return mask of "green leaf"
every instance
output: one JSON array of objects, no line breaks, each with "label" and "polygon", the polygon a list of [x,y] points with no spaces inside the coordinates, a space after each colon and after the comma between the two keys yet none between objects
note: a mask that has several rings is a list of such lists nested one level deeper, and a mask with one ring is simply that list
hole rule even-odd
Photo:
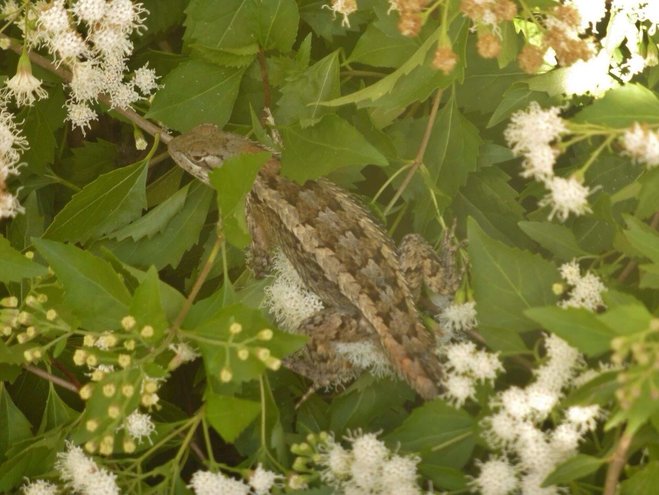
[{"label": "green leaf", "polygon": [[641,303],[634,304],[623,304],[610,308],[604,313],[596,316],[605,325],[616,335],[630,335],[645,332],[649,329],[653,316]]},{"label": "green leaf", "polygon": [[569,308],[564,309],[556,306],[527,309],[524,314],[563,339],[590,357],[596,357],[610,350],[610,340],[616,336],[609,328],[598,320],[595,314],[585,309]]},{"label": "green leaf", "polygon": [[32,437],[31,425],[20,410],[14,403],[8,393],[3,383],[0,383],[0,459],[4,457],[8,449],[18,442]]},{"label": "green leaf", "polygon": [[473,285],[481,326],[499,328],[505,327],[520,332],[535,329],[537,325],[523,314],[524,310],[537,306],[549,305],[555,303],[555,297],[552,292],[551,285],[558,277],[558,273],[554,266],[536,254],[508,246],[488,237],[473,219],[468,219],[469,254],[472,265]]},{"label": "green leaf", "polygon": [[60,86],[56,86],[50,89],[48,98],[37,101],[32,106],[28,107],[25,113],[25,120],[21,127],[26,138],[29,143],[38,143],[25,151],[21,159],[27,163],[29,169],[34,173],[44,174],[47,170],[47,165],[52,164],[55,158],[55,153],[57,146],[56,131],[64,125],[66,114],[64,103],[64,96]]},{"label": "green leaf", "polygon": [[237,96],[244,69],[220,67],[194,59],[179,65],[165,77],[163,81],[164,87],[156,94],[147,117],[161,121],[170,128],[185,132],[200,123],[213,123],[222,128],[229,119]]},{"label": "green leaf", "polygon": [[273,156],[268,152],[241,154],[223,161],[222,167],[212,170],[209,175],[209,180],[218,193],[217,197],[218,207],[222,215],[224,231],[228,242],[239,247],[244,247],[248,241],[245,217],[245,199],[253,184],[259,170]]},{"label": "green leaf", "polygon": [[103,330],[116,327],[121,319],[127,314],[130,295],[117,274],[109,263],[79,248],[54,241],[42,239],[33,239],[34,244],[40,253],[50,265],[64,286],[65,292],[64,300],[81,320],[81,324],[91,330]]},{"label": "green leaf", "polygon": [[352,126],[337,115],[330,114],[325,116],[320,122],[312,127],[303,129],[299,126],[290,126],[282,129],[282,135],[285,145],[282,157],[283,174],[299,182],[324,176],[336,169],[350,165],[362,165],[371,164],[383,166],[388,164],[386,158],[374,147]]},{"label": "green leaf", "polygon": [[163,308],[160,288],[161,284],[159,279],[157,270],[152,266],[147,272],[140,285],[135,291],[129,309],[129,314],[135,318],[139,330],[146,325],[151,326],[154,330],[153,336],[144,339],[149,343],[156,343],[160,341],[168,325],[168,321]]},{"label": "green leaf", "polygon": [[532,244],[519,228],[518,224],[523,218],[524,211],[519,202],[518,193],[507,182],[511,179],[499,167],[489,167],[468,175],[467,183],[456,195],[453,207],[459,213],[459,218],[465,222],[468,217],[474,218],[477,222],[490,237],[503,242],[523,247],[532,246]]},{"label": "green leaf", "polygon": [[620,486],[620,490],[621,495],[651,495],[655,494],[659,485],[659,461],[654,460],[649,462],[639,470],[632,475],[629,479],[623,481]]},{"label": "green leaf", "polygon": [[9,241],[0,235],[0,271],[0,281],[5,283],[10,282],[19,282],[26,278],[31,278],[47,274],[47,269],[43,266],[27,258],[18,251],[11,247]]},{"label": "green leaf", "polygon": [[39,435],[47,431],[69,423],[78,418],[79,413],[67,405],[59,396],[53,385],[49,383],[49,392],[39,429]]},{"label": "green leaf", "polygon": [[633,217],[625,215],[625,221],[628,227],[624,232],[625,236],[632,246],[635,249],[643,255],[651,260],[655,263],[659,263],[659,233],[654,229],[644,224],[644,223]]},{"label": "green leaf", "polygon": [[97,179],[101,174],[115,171],[118,161],[118,150],[116,144],[98,138],[96,141],[84,141],[82,145],[71,149],[72,155],[66,156],[62,159],[61,167],[57,167],[63,177],[77,185],[83,186]]},{"label": "green leaf", "polygon": [[606,459],[597,458],[586,454],[577,454],[559,465],[551,472],[543,482],[542,487],[548,487],[552,485],[566,484],[571,481],[585,477],[597,471],[602,465],[607,463]]},{"label": "green leaf", "polygon": [[386,8],[377,9],[378,19],[369,25],[359,39],[349,57],[346,63],[361,63],[375,67],[397,68],[412,56],[419,47],[421,43],[418,38],[412,38],[401,35],[397,28],[397,16],[386,14]]},{"label": "green leaf", "polygon": [[169,266],[176,267],[185,253],[198,242],[200,233],[205,221],[213,195],[213,191],[205,185],[199,182],[195,182],[191,186],[183,207],[171,220],[162,231],[151,238],[144,238],[137,242],[127,239],[120,242],[112,241],[104,241],[102,245],[108,248],[119,258],[126,263],[146,269],[152,265],[159,269]]},{"label": "green leaf", "polygon": [[404,406],[409,401],[414,399],[414,393],[406,383],[400,380],[378,379],[368,374],[364,374],[339,397],[333,400],[328,411],[330,415],[330,430],[338,434],[359,428],[368,423],[371,430],[388,430],[397,425],[408,415]]},{"label": "green leaf", "polygon": [[400,444],[402,451],[419,454],[422,459],[422,467],[425,462],[440,466],[458,468],[464,466],[469,459],[475,445],[477,424],[475,420],[464,411],[454,408],[440,400],[434,400],[414,409],[410,415],[406,418],[402,425],[384,437],[385,441],[392,444]]},{"label": "green leaf", "polygon": [[323,102],[324,105],[331,106],[339,106],[354,103],[372,102],[391,92],[400,78],[410,73],[416,68],[424,63],[429,51],[436,46],[436,43],[443,29],[439,28],[429,36],[411,57],[410,57],[397,69],[377,82],[351,94]]},{"label": "green leaf", "polygon": [[252,0],[251,5],[252,15],[250,16],[253,23],[253,30],[261,48],[265,50],[277,50],[281,52],[288,52],[292,47],[297,37],[299,19],[299,15],[296,0]]},{"label": "green leaf", "polygon": [[85,242],[92,238],[97,238],[128,223],[138,217],[146,206],[146,196],[145,189],[147,173],[147,166],[143,161],[135,165],[122,168],[103,175],[89,184],[81,191],[75,194],[67,204],[57,215],[43,236],[54,240],[76,242]]},{"label": "green leaf", "polygon": [[451,98],[440,111],[436,120],[428,147],[424,156],[424,162],[428,167],[432,179],[440,190],[448,196],[452,197],[466,182],[468,174],[476,169],[480,146],[482,142],[477,128],[467,119],[460,112],[455,98]]},{"label": "green leaf", "polygon": [[322,101],[340,96],[339,66],[339,51],[337,50],[328,55],[292,79],[288,80],[281,88],[281,96],[277,103],[277,119],[280,124],[287,125],[299,122],[302,128],[315,124],[326,114],[330,112],[329,108],[319,105]]},{"label": "green leaf", "polygon": [[121,241],[129,237],[136,241],[146,237],[150,238],[164,230],[168,224],[177,213],[181,211],[185,203],[190,184],[188,184],[179,190],[146,214],[135,221],[109,234],[108,237]]},{"label": "green leaf", "polygon": [[638,181],[641,186],[640,193],[638,193],[638,205],[635,213],[637,217],[642,218],[648,217],[658,210],[659,212],[659,194],[656,193],[659,189],[659,168],[655,168],[647,171]]},{"label": "green leaf", "polygon": [[255,44],[254,33],[250,26],[254,13],[251,0],[191,0],[186,10],[187,18],[185,22],[186,30],[184,38],[186,42],[195,42],[218,49],[235,49]]},{"label": "green leaf", "polygon": [[567,227],[563,225],[549,222],[543,222],[521,221],[518,225],[528,236],[562,260],[570,260],[574,258],[589,254],[580,247],[573,232]]},{"label": "green leaf", "polygon": [[659,123],[659,100],[654,92],[638,84],[626,84],[617,88],[611,89],[603,98],[595,100],[592,104],[572,117],[573,122],[594,124],[622,128],[629,127],[635,122],[642,122],[652,124]]},{"label": "green leaf", "polygon": [[227,443],[233,443],[240,434],[259,416],[261,409],[259,402],[229,396],[225,396],[212,393],[208,393],[205,398],[206,402],[206,417],[211,425],[222,437]]}]

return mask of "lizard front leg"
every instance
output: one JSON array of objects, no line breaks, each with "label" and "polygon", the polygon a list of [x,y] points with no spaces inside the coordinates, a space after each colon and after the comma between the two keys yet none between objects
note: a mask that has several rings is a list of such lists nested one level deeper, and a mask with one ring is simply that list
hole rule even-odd
[{"label": "lizard front leg", "polygon": [[270,271],[272,264],[272,254],[273,241],[268,234],[268,229],[264,227],[267,223],[266,216],[262,208],[260,208],[256,199],[250,193],[246,200],[245,211],[246,221],[251,240],[250,244],[247,249],[246,258],[246,263],[257,279],[264,278]]},{"label": "lizard front leg", "polygon": [[408,234],[401,241],[399,248],[399,258],[402,270],[415,301],[423,305],[429,303],[421,298],[424,285],[432,292],[443,295],[451,295],[458,289],[463,275],[462,271],[457,268],[455,261],[455,254],[459,246],[451,229],[443,237],[439,256],[432,247],[424,238],[417,234]]}]

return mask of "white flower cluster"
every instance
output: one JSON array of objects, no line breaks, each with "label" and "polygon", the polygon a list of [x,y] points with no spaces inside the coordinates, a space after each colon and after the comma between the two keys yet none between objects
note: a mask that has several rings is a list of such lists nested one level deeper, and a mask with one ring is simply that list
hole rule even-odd
[{"label": "white flower cluster", "polygon": [[515,155],[523,157],[523,169],[522,176],[532,178],[543,183],[550,192],[540,201],[540,206],[551,206],[549,220],[555,216],[562,222],[571,214],[580,215],[593,211],[589,207],[587,199],[591,191],[574,177],[566,179],[554,175],[554,165],[560,153],[554,144],[567,130],[565,123],[559,115],[560,109],[555,106],[544,111],[537,102],[532,102],[526,110],[521,110],[513,114],[509,124],[504,132],[504,137]]},{"label": "white flower cluster", "polygon": [[263,303],[281,327],[289,331],[294,332],[298,330],[301,322],[324,308],[323,304],[319,297],[306,287],[293,266],[288,259],[281,251],[277,251],[274,256],[272,269],[274,274],[273,283],[264,289],[265,296]]},{"label": "white flower cluster", "polygon": [[188,486],[193,489],[195,495],[268,495],[281,476],[265,469],[259,464],[249,477],[248,482],[228,477],[219,472],[215,473],[207,471],[197,471],[193,475]]},{"label": "white flower cluster", "polygon": [[461,407],[467,399],[475,397],[477,382],[488,382],[493,383],[498,373],[503,371],[503,367],[496,354],[492,354],[482,350],[478,350],[473,342],[468,341],[446,345],[440,349],[446,358],[446,372],[442,381],[443,397],[456,407]]},{"label": "white flower cluster", "polygon": [[462,304],[456,303],[452,304],[445,308],[436,318],[442,326],[442,330],[447,334],[447,340],[454,338],[459,338],[461,334],[475,328],[478,323],[474,300]]},{"label": "white flower cluster", "polygon": [[58,486],[54,484],[41,479],[26,483],[22,488],[23,495],[56,495],[58,490]]},{"label": "white flower cluster", "polygon": [[380,378],[390,377],[389,378],[397,377],[398,373],[394,370],[379,343],[366,341],[362,342],[357,342],[339,343],[335,344],[335,349],[337,353],[351,362],[353,366],[360,370],[367,370],[374,376]]},{"label": "white flower cluster", "polygon": [[22,136],[13,119],[12,114],[7,111],[1,100],[0,102],[0,221],[4,218],[12,218],[24,211],[23,207],[19,204],[18,199],[7,190],[6,180],[13,175],[18,175],[20,154],[28,148],[27,140]]},{"label": "white flower cluster", "polygon": [[388,495],[394,493],[398,495],[421,495],[422,492],[417,483],[417,466],[419,459],[415,457],[397,455],[391,452],[386,446],[375,434],[370,433],[364,434],[358,433],[348,439],[352,444],[350,449],[345,449],[331,437],[324,446],[318,462],[323,469],[321,477],[324,482],[337,489],[337,492],[346,495]]},{"label": "white flower cluster", "polygon": [[137,409],[125,418],[124,422],[124,426],[128,435],[139,443],[141,443],[144,438],[150,439],[150,435],[155,431],[155,426],[149,414],[140,413]]},{"label": "white flower cluster", "polygon": [[[525,388],[513,386],[499,393],[491,402],[493,414],[483,419],[484,436],[489,445],[501,453],[480,465],[480,475],[471,481],[471,487],[483,495],[503,495],[520,491],[524,494],[559,494],[562,490],[557,486],[541,487],[545,478],[560,463],[576,453],[578,445],[586,433],[595,428],[598,419],[602,413],[599,406],[572,406],[565,411],[563,420],[552,430],[544,431],[541,427],[566,391],[573,386],[577,371],[582,367],[583,359],[579,352],[555,335],[547,335],[545,341],[547,355],[545,363],[534,371],[535,380]],[[517,459],[514,464],[508,459]]]},{"label": "white flower cluster", "polygon": [[659,134],[656,130],[652,130],[638,123],[634,123],[631,128],[627,129],[620,140],[620,142],[624,150],[624,154],[632,158],[635,163],[640,163],[644,164],[649,168],[659,166]]},{"label": "white flower cluster", "polygon": [[86,456],[80,447],[76,446],[71,443],[67,443],[67,450],[57,454],[57,462],[55,467],[59,473],[60,478],[76,493],[83,495],[120,495],[120,490],[116,483],[116,475],[103,468],[99,467],[91,458]]},{"label": "white flower cluster", "polygon": [[589,272],[582,276],[580,272],[579,266],[576,260],[572,260],[571,262],[563,264],[560,268],[560,274],[567,284],[572,286],[568,294],[568,298],[560,302],[558,305],[564,308],[583,308],[594,311],[605,306],[601,294],[607,289],[599,277]]},{"label": "white flower cluster", "polygon": [[29,41],[34,46],[44,45],[60,63],[64,63],[71,69],[73,77],[70,83],[70,96],[66,104],[69,119],[73,126],[84,129],[97,117],[91,106],[102,93],[107,95],[113,108],[126,108],[141,98],[148,97],[157,87],[155,72],[146,66],[136,70],[131,80],[125,80],[127,70],[126,61],[133,51],[130,35],[143,29],[143,16],[146,12],[142,5],[131,0],[79,0],[72,2],[56,0],[40,6],[36,20],[36,29]]}]

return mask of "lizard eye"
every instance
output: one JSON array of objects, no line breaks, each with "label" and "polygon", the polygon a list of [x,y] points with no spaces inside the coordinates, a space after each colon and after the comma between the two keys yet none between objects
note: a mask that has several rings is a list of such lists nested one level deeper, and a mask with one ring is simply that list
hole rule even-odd
[{"label": "lizard eye", "polygon": [[218,156],[212,154],[198,153],[200,154],[191,153],[190,156],[194,162],[204,165],[209,168],[216,168],[222,164],[222,159]]}]

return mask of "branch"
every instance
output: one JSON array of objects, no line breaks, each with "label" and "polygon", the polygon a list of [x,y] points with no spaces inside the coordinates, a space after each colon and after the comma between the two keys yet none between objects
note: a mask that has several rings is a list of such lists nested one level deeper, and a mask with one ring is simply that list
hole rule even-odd
[{"label": "branch", "polygon": [[436,118],[443,91],[444,90],[438,90],[435,94],[433,99],[432,106],[427,125],[415,158],[413,163],[405,177],[391,200],[383,212],[385,217],[393,207],[410,183],[416,172],[423,162],[423,159],[429,142]]},{"label": "branch", "polygon": [[603,495],[615,495],[617,490],[618,481],[623,468],[626,462],[627,456],[633,437],[633,435],[627,433],[623,433],[618,442],[607,470]]},{"label": "branch", "polygon": [[40,377],[45,379],[61,387],[69,390],[77,394],[79,389],[73,384],[42,369],[32,365],[24,365],[24,369],[33,374]]}]

